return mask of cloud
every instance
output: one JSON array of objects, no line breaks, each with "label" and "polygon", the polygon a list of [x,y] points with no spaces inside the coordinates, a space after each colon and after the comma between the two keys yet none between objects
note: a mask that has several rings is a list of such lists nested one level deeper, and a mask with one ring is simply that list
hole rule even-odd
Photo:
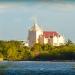
[{"label": "cloud", "polygon": [[0,4],[0,9],[12,8],[16,6],[12,4]]},{"label": "cloud", "polygon": [[4,12],[3,11],[5,12],[5,9],[15,9],[19,11],[21,11],[25,13],[28,12],[28,13],[31,12],[31,13],[34,12],[38,12],[39,13],[43,11],[44,12],[46,12],[46,9],[48,11],[52,10],[50,11],[68,11],[75,10],[75,3],[70,3],[66,2],[68,3],[64,2],[41,2],[37,3],[34,3],[31,5],[30,6],[28,2],[27,4],[25,3],[21,4],[23,3],[0,3],[0,12]]},{"label": "cloud", "polygon": [[48,9],[49,8],[53,10],[60,11],[70,11],[75,10],[75,2],[74,4],[72,3],[53,3],[50,5],[48,5]]},{"label": "cloud", "polygon": [[13,10],[11,9],[18,11],[22,12],[20,11],[25,12],[30,12],[31,8],[33,8],[33,6],[24,5],[23,3],[23,5],[20,3],[3,3],[1,4],[0,2],[0,12],[4,12],[9,10]]}]

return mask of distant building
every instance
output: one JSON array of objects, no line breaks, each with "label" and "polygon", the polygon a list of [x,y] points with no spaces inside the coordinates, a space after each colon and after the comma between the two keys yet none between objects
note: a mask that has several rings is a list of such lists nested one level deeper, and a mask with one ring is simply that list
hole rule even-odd
[{"label": "distant building", "polygon": [[23,44],[25,46],[29,46],[28,42],[24,41]]},{"label": "distant building", "polygon": [[34,24],[29,30],[28,34],[28,38],[29,46],[33,46],[35,43],[46,44],[47,44],[47,43],[52,45],[55,46],[59,46],[64,44],[65,42],[64,37],[59,33],[55,31],[43,31],[38,25],[34,23]]}]

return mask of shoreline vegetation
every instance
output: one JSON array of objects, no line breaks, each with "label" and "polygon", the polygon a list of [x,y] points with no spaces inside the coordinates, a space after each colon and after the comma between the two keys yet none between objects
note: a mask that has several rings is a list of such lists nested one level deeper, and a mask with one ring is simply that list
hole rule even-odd
[{"label": "shoreline vegetation", "polygon": [[65,44],[65,45],[60,46],[56,47],[48,44],[40,45],[42,44],[36,44],[32,47],[28,47],[24,45],[23,41],[17,41],[13,40],[7,41],[0,40],[0,58],[2,58],[7,61],[55,61],[53,62],[60,61],[58,62],[63,61],[75,61],[75,44],[73,43],[71,42],[73,41],[68,40]]}]

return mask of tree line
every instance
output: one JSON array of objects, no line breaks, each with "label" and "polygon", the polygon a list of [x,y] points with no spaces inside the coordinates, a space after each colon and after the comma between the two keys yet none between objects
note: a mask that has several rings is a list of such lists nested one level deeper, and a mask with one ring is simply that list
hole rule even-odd
[{"label": "tree line", "polygon": [[51,60],[49,61],[54,60],[75,60],[75,44],[73,43],[69,40],[67,41],[65,45],[59,46],[53,46],[49,44],[44,44],[42,45],[38,43],[39,44],[34,44],[34,46],[30,47],[25,46],[23,42],[24,41],[14,41],[16,40],[6,41],[0,40],[0,58],[3,58],[4,60],[13,61],[18,61],[25,60],[23,61],[31,60],[29,61],[35,60],[36,61],[41,60],[39,61],[43,60],[41,61],[49,60],[47,61]]}]

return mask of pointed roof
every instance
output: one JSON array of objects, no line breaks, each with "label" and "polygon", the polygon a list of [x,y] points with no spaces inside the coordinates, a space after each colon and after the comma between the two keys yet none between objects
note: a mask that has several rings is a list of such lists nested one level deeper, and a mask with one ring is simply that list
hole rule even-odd
[{"label": "pointed roof", "polygon": [[31,31],[36,31],[41,30],[42,32],[42,30],[37,23],[34,23],[30,30]]},{"label": "pointed roof", "polygon": [[33,31],[41,30],[41,28],[36,24],[34,24],[31,29]]}]

